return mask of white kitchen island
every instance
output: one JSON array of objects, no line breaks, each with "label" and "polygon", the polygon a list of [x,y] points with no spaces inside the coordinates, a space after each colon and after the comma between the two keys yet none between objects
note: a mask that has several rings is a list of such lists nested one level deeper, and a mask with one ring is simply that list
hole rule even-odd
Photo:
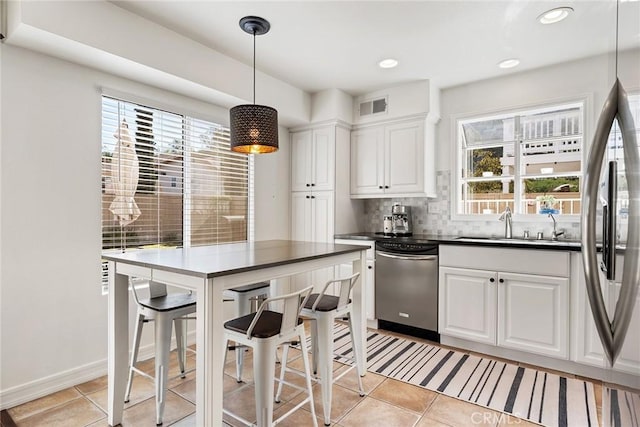
[{"label": "white kitchen island", "polygon": [[150,249],[120,254],[104,253],[103,258],[109,261],[108,334],[108,422],[112,427],[122,422],[124,398],[128,372],[129,340],[129,277],[140,277],[195,291],[197,295],[196,355],[196,426],[211,426],[222,425],[223,375],[223,290],[234,287],[283,277],[350,262],[353,266],[353,272],[361,272],[361,284],[355,287],[353,295],[354,311],[353,321],[357,338],[354,349],[360,353],[361,360],[366,360],[365,280],[366,248],[359,246],[280,240],[235,243],[188,248],[168,249]]}]

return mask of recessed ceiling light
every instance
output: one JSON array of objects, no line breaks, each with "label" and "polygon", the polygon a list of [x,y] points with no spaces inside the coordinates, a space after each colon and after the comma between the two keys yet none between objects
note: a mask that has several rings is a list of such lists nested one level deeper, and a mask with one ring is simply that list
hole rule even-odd
[{"label": "recessed ceiling light", "polygon": [[397,66],[398,65],[398,61],[392,58],[388,58],[388,59],[381,60],[378,64],[380,68],[393,68]]},{"label": "recessed ceiling light", "polygon": [[519,65],[520,61],[517,59],[508,59],[503,61],[498,64],[499,67],[504,69],[511,68],[515,67],[515,66]]},{"label": "recessed ceiling light", "polygon": [[543,24],[551,24],[559,22],[567,18],[570,13],[573,12],[573,8],[569,7],[559,7],[547,11],[537,17],[538,21]]}]

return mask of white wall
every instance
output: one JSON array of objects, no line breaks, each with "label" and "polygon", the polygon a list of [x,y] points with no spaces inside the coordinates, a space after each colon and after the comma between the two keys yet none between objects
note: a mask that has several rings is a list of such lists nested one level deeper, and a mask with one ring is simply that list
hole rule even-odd
[{"label": "white wall", "polygon": [[[95,377],[97,372],[106,372],[107,336],[107,301],[100,288],[101,219],[100,179],[101,139],[101,86],[195,113],[204,118],[228,121],[228,111],[213,105],[137,83],[17,47],[2,44],[0,48],[2,59],[1,89],[0,192],[0,341],[0,406],[4,409],[48,393]],[[281,151],[256,158],[256,238],[288,238],[289,151],[287,131],[281,129]]]}]

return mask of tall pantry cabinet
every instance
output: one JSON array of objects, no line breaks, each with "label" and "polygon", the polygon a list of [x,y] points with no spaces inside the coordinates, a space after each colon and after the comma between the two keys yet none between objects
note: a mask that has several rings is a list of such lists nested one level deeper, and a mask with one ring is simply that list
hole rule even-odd
[{"label": "tall pantry cabinet", "polygon": [[[291,133],[291,240],[333,242],[335,234],[351,232],[359,229],[356,219],[362,212],[362,202],[350,198],[349,178],[350,126],[340,122],[293,129]],[[298,275],[293,278],[294,286],[299,287],[311,284],[320,285],[334,276],[332,268]]]}]

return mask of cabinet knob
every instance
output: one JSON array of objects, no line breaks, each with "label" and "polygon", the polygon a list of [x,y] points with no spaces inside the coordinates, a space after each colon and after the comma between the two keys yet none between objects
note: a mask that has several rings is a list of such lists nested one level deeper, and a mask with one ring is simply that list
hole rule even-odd
[{"label": "cabinet knob", "polygon": [[311,199],[315,199],[315,196],[312,195],[311,197],[310,195]]},{"label": "cabinet knob", "polygon": [[308,195],[304,197],[308,198],[306,199],[308,199],[311,197]]},{"label": "cabinet knob", "polygon": [[315,186],[315,183],[311,183],[311,186]]},{"label": "cabinet knob", "polygon": [[492,277],[488,280],[492,283],[495,282],[495,278]]},{"label": "cabinet knob", "polygon": [[389,186],[387,185],[384,186],[385,189],[389,189]]},{"label": "cabinet knob", "polygon": [[369,269],[370,269],[374,268],[371,266],[366,267]]},{"label": "cabinet knob", "polygon": [[310,183],[309,185],[307,182],[306,187],[310,187]]},{"label": "cabinet knob", "polygon": [[383,186],[379,186],[379,189],[383,189]]},{"label": "cabinet knob", "polygon": [[504,283],[504,279],[500,278],[502,279],[499,279],[499,283]]}]

